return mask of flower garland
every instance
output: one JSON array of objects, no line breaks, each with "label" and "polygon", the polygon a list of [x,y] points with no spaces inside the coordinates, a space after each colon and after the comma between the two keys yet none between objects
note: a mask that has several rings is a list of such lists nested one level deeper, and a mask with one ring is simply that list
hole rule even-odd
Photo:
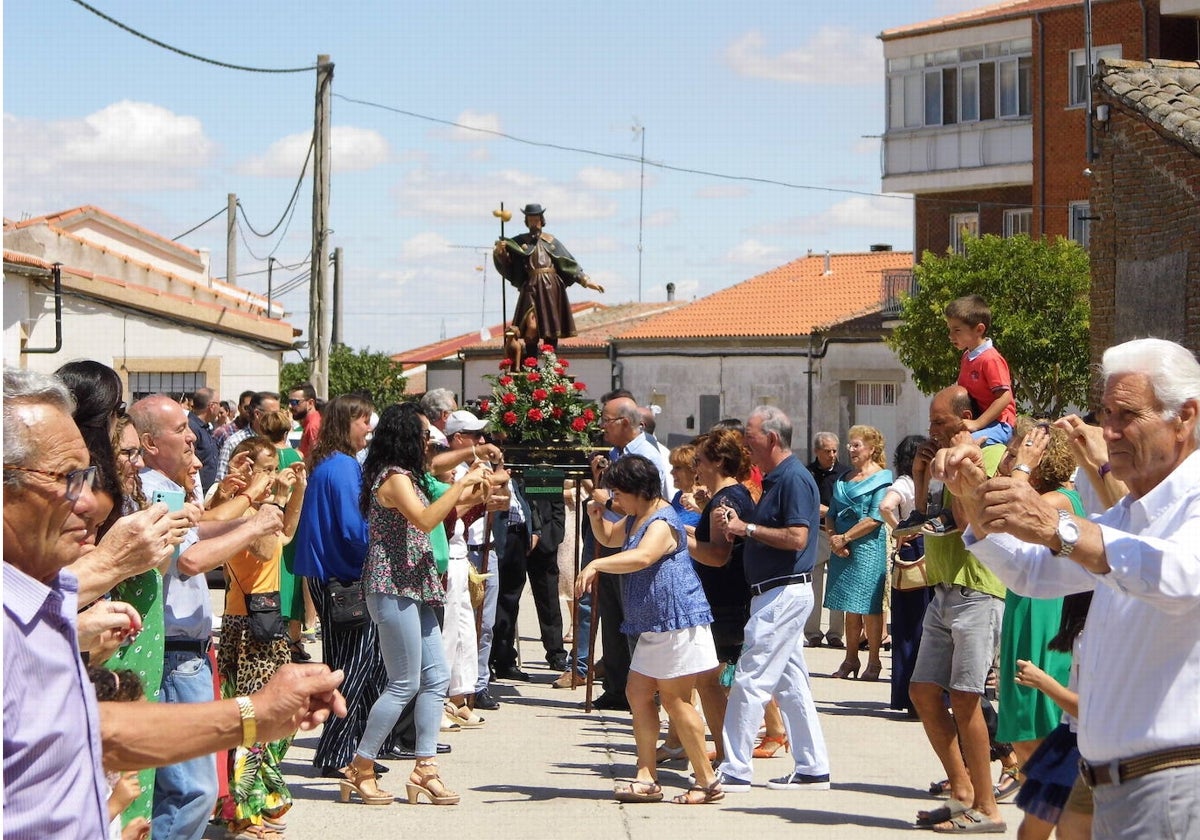
[{"label": "flower garland", "polygon": [[565,441],[587,444],[598,429],[598,418],[592,402],[585,397],[586,383],[575,382],[567,372],[569,365],[568,359],[558,357],[552,345],[541,345],[539,357],[527,357],[516,371],[507,358],[500,362],[501,374],[484,376],[493,386],[492,398],[480,400],[479,409],[485,413],[492,428],[505,431],[509,443]]}]

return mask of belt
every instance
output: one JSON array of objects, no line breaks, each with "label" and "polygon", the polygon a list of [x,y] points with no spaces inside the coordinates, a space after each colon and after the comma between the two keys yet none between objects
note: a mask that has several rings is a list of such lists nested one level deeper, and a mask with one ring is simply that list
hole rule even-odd
[{"label": "belt", "polygon": [[807,583],[811,581],[811,572],[797,574],[774,578],[757,584],[751,584],[749,588],[754,595],[759,595],[779,587],[794,584]]},{"label": "belt", "polygon": [[211,640],[171,640],[169,639],[164,642],[164,650],[167,652],[192,652],[202,656],[207,653],[211,645]]},{"label": "belt", "polygon": [[483,544],[468,544],[467,547],[469,551],[475,552],[479,552],[483,550],[484,546]]},{"label": "belt", "polygon": [[1080,774],[1090,788],[1108,784],[1118,784],[1163,770],[1187,766],[1200,765],[1200,745],[1193,745],[1154,752],[1126,759],[1119,759],[1100,764],[1092,764],[1081,758],[1079,762]]}]

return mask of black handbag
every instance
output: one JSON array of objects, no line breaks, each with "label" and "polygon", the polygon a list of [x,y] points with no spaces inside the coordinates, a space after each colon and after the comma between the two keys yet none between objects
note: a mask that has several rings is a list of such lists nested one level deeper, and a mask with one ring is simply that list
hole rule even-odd
[{"label": "black handbag", "polygon": [[288,637],[288,625],[281,613],[281,598],[279,590],[270,592],[245,595],[248,620],[249,633],[253,641],[265,644]]},{"label": "black handbag", "polygon": [[325,584],[329,597],[329,620],[336,626],[343,629],[352,629],[366,625],[370,618],[367,610],[364,585],[361,580],[346,583],[336,579],[331,579]]}]

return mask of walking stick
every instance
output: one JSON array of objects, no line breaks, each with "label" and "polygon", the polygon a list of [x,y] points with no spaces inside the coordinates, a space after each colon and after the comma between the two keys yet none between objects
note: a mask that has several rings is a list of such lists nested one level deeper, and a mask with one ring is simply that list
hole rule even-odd
[{"label": "walking stick", "polygon": [[486,577],[489,571],[489,566],[491,535],[492,512],[486,510],[484,520],[484,538],[482,546],[482,557],[480,573],[483,578],[482,583],[484,590],[484,597],[483,601],[475,612],[476,634],[477,645],[481,633],[483,616],[486,603]]},{"label": "walking stick", "polygon": [[594,680],[594,673],[590,663],[595,657],[595,649],[598,619],[599,575],[593,579],[590,589],[590,594],[592,613],[589,629],[589,660],[586,673],[585,713],[593,711],[592,699]]}]

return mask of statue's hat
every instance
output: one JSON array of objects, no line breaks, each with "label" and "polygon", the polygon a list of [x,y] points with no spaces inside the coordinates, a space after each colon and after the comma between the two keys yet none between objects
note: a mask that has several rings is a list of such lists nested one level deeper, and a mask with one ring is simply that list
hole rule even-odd
[{"label": "statue's hat", "polygon": [[531,215],[540,216],[544,215],[545,211],[541,204],[534,203],[526,205],[523,209],[522,213],[527,216]]}]

